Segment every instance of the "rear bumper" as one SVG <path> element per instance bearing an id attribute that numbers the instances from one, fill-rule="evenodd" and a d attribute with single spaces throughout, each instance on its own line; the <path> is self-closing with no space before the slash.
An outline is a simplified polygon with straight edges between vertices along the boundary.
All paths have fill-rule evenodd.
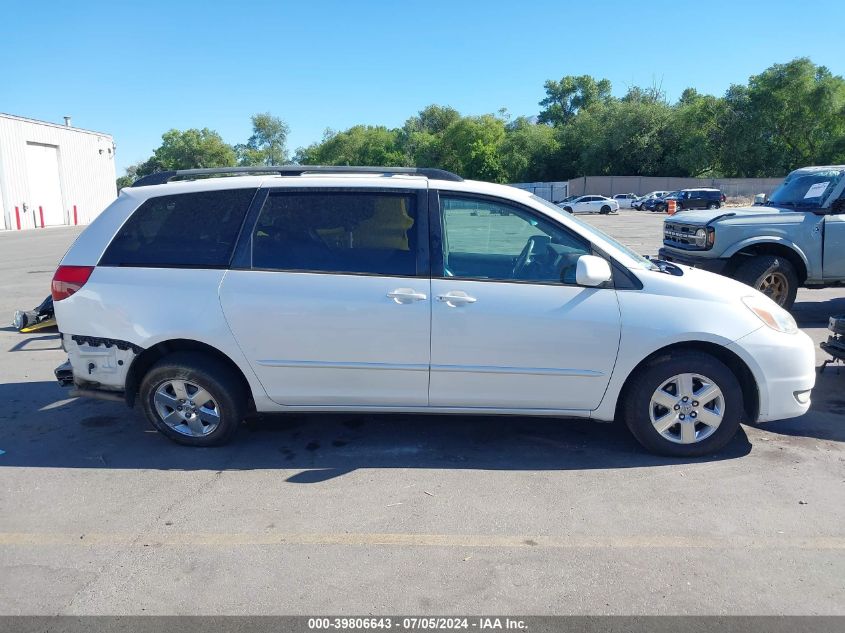
<path id="1" fill-rule="evenodd" d="M 78 386 L 74 378 L 73 370 L 70 359 L 54 370 L 54 374 L 58 382 L 61 387 L 72 387 L 69 395 L 72 397 L 88 397 L 97 399 L 121 402 L 126 402 L 124 391 L 118 391 L 99 389 L 91 385 Z"/>
<path id="2" fill-rule="evenodd" d="M 671 251 L 665 248 L 660 248 L 658 254 L 659 259 L 670 262 L 684 265 L 719 274 L 723 274 L 728 264 L 728 260 L 720 258 L 705 258 L 686 255 L 673 250 Z"/>

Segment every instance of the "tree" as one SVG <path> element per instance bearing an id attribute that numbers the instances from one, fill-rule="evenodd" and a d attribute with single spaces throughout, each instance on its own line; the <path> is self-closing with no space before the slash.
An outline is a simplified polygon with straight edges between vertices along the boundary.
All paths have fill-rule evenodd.
<path id="1" fill-rule="evenodd" d="M 407 157 L 398 145 L 399 131 L 381 126 L 370 126 L 358 125 L 342 132 L 327 131 L 322 142 L 298 149 L 294 161 L 299 164 L 348 165 L 377 166 L 404 166 L 408 164 Z"/>
<path id="2" fill-rule="evenodd" d="M 245 144 L 235 145 L 239 165 L 256 166 L 282 165 L 288 161 L 286 142 L 290 130 L 288 125 L 280 118 L 267 113 L 254 114 L 251 118 L 253 133 Z"/>
<path id="3" fill-rule="evenodd" d="M 453 171 L 464 177 L 495 182 L 505 182 L 506 174 L 501 155 L 502 144 L 505 137 L 505 126 L 502 120 L 490 114 L 480 116 L 460 118 L 449 125 L 443 135 L 443 162 L 440 166 L 448 170 Z"/>
<path id="4" fill-rule="evenodd" d="M 234 166 L 237 162 L 234 150 L 231 145 L 226 144 L 218 133 L 207 128 L 201 129 L 190 129 L 183 131 L 172 129 L 162 134 L 162 144 L 154 150 L 153 156 L 137 167 L 137 175 L 142 176 L 155 171 L 164 169 L 169 170 Z"/>
<path id="5" fill-rule="evenodd" d="M 687 88 L 676 105 L 668 122 L 664 144 L 667 149 L 662 169 L 663 175 L 691 177 L 713 177 L 719 175 L 719 147 L 718 142 L 720 134 L 719 122 L 724 106 L 724 100 L 710 95 L 701 95 L 695 89 Z"/>
<path id="6" fill-rule="evenodd" d="M 785 64 L 775 64 L 760 74 L 750 78 L 747 86 L 732 86 L 725 95 L 725 108 L 720 121 L 721 165 L 727 175 L 745 177 L 781 175 L 799 166 L 813 164 L 822 164 L 832 161 L 837 154 L 836 148 L 845 133 L 845 79 L 832 75 L 827 68 L 813 64 L 808 58 L 799 58 Z"/>
<path id="7" fill-rule="evenodd" d="M 611 93 L 611 82 L 606 79 L 596 80 L 587 74 L 580 76 L 565 76 L 559 81 L 547 80 L 544 85 L 546 97 L 538 103 L 543 107 L 539 115 L 539 122 L 559 126 L 569 123 L 581 110 L 610 99 Z"/>
<path id="8" fill-rule="evenodd" d="M 561 150 L 560 162 L 567 177 L 582 175 L 659 175 L 666 151 L 664 144 L 665 130 L 672 111 L 668 104 L 637 101 L 609 100 L 604 103 L 580 112 L 570 124 L 558 131 Z"/>
<path id="9" fill-rule="evenodd" d="M 119 176 L 116 180 L 116 185 L 118 192 L 125 187 L 131 186 L 138 176 L 137 172 L 140 164 L 134 164 L 127 167 L 123 176 Z"/>
<path id="10" fill-rule="evenodd" d="M 506 133 L 501 148 L 501 158 L 507 182 L 527 182 L 556 180 L 560 175 L 560 170 L 553 159 L 558 149 L 558 143 L 554 129 L 549 126 L 537 124 L 525 117 L 519 117 L 506 126 Z"/>
<path id="11" fill-rule="evenodd" d="M 422 167 L 433 167 L 442 166 L 444 158 L 442 141 L 445 132 L 451 124 L 459 120 L 461 116 L 459 112 L 453 108 L 446 106 L 440 106 L 432 104 L 420 111 L 417 116 L 409 118 L 399 132 L 398 142 L 406 157 L 406 163 Z"/>

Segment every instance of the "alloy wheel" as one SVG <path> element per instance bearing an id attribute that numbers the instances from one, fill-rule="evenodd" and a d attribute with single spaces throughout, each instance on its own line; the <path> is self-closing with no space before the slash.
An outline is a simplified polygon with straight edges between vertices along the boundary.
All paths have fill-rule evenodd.
<path id="1" fill-rule="evenodd" d="M 766 274 L 759 283 L 758 290 L 767 296 L 780 306 L 784 304 L 788 295 L 789 285 L 788 278 L 782 273 L 777 271 L 773 271 Z"/>
<path id="2" fill-rule="evenodd" d="M 700 442 L 711 436 L 717 430 L 724 416 L 725 399 L 720 388 L 710 379 L 703 375 L 692 373 L 683 373 L 670 378 L 657 388 L 651 398 L 649 409 L 650 420 L 656 431 L 664 438 L 674 443 L 685 444 L 692 444 Z"/>
<path id="3" fill-rule="evenodd" d="M 191 381 L 174 379 L 165 381 L 156 388 L 153 397 L 153 404 L 162 421 L 169 427 L 175 431 L 186 436 L 199 437 L 207 435 L 214 431 L 220 423 L 220 411 L 217 403 L 207 390 L 200 385 Z"/>

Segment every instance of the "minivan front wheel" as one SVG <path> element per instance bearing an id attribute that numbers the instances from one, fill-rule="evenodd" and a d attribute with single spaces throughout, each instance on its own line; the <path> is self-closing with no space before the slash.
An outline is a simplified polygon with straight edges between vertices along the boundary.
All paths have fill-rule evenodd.
<path id="1" fill-rule="evenodd" d="M 242 386 L 230 369 L 213 357 L 204 354 L 191 352 L 179 352 L 161 358 L 148 372 L 140 385 L 140 396 L 145 415 L 156 429 L 175 442 L 192 446 L 210 446 L 224 444 L 231 439 L 244 417 L 246 395 Z"/>
<path id="2" fill-rule="evenodd" d="M 744 408 L 742 390 L 736 377 L 731 370 L 715 357 L 702 352 L 678 352 L 659 358 L 642 368 L 627 388 L 623 408 L 625 422 L 636 439 L 647 449 L 658 454 L 680 457 L 700 456 L 718 451 L 732 439 L 738 430 Z"/>

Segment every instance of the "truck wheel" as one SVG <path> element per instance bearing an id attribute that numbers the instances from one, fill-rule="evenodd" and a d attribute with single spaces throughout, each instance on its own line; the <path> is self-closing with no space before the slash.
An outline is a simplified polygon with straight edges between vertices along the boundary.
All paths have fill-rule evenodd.
<path id="1" fill-rule="evenodd" d="M 636 439 L 650 452 L 677 457 L 691 457 L 714 453 L 725 446 L 734 436 L 738 430 L 744 408 L 742 390 L 736 377 L 731 370 L 715 357 L 702 352 L 678 352 L 659 358 L 645 367 L 634 377 L 626 390 L 622 410 L 625 422 Z"/>
<path id="2" fill-rule="evenodd" d="M 742 282 L 762 292 L 783 308 L 790 310 L 795 300 L 799 283 L 797 272 L 789 260 L 779 256 L 769 255 L 760 255 L 753 257 L 739 266 L 733 276 L 737 280 Z"/>
<path id="3" fill-rule="evenodd" d="M 246 397 L 242 384 L 228 367 L 214 358 L 202 353 L 190 352 L 177 352 L 160 359 L 147 373 L 141 383 L 140 396 L 144 413 L 155 428 L 170 439 L 180 444 L 203 447 L 224 444 L 231 439 L 244 417 Z"/>

